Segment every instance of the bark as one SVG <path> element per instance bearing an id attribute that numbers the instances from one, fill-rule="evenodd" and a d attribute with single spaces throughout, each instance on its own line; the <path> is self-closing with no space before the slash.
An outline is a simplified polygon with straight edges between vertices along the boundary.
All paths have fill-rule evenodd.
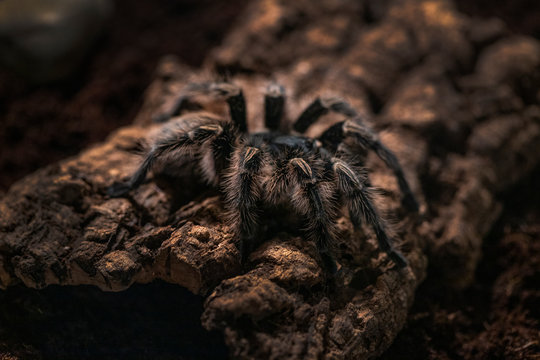
<path id="1" fill-rule="evenodd" d="M 0 201 L 0 288 L 23 282 L 27 287 L 40 288 L 53 284 L 69 285 L 92 284 L 109 291 L 121 291 L 132 284 L 162 279 L 207 296 L 202 321 L 205 328 L 222 330 L 233 358 L 356 359 L 378 356 L 388 347 L 403 326 L 417 288 L 430 268 L 452 287 L 471 284 L 481 253 L 482 240 L 502 211 L 496 195 L 522 179 L 539 163 L 540 139 L 540 73 L 540 44 L 532 38 L 509 36 L 500 22 L 472 20 L 456 12 L 451 2 L 440 0 L 343 2 L 328 0 L 322 2 L 263 0 L 254 2 L 225 41 L 207 60 L 204 71 L 188 69 L 171 58 L 164 59 L 135 124 L 117 131 L 104 143 L 91 148 L 77 156 L 41 170 L 15 184 Z M 233 74 L 247 96 L 251 130 L 261 128 L 262 86 L 275 78 L 288 89 L 288 116 L 291 120 L 318 94 L 333 94 L 347 98 L 380 133 L 381 139 L 396 153 L 421 204 L 421 214 L 410 214 L 401 207 L 398 187 L 390 171 L 374 155 L 368 159 L 371 182 L 383 190 L 375 201 L 393 223 L 393 237 L 398 240 L 411 265 L 403 270 L 397 270 L 379 250 L 370 228 L 355 231 L 345 215 L 338 220 L 341 275 L 336 285 L 330 287 L 314 245 L 290 231 L 270 227 L 261 244 L 242 265 L 226 220 L 220 192 L 203 186 L 199 176 L 186 166 L 180 170 L 160 169 L 145 184 L 125 198 L 111 199 L 104 194 L 108 186 L 131 175 L 141 160 L 135 153 L 138 144 L 159 127 L 150 120 L 170 110 L 175 96 L 184 85 L 216 70 Z M 313 135 L 340 118 L 329 116 L 309 132 Z"/>

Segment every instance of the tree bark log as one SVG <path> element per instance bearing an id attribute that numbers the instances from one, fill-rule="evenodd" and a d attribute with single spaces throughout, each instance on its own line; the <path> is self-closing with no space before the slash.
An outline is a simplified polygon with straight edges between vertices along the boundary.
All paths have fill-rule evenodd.
<path id="1" fill-rule="evenodd" d="M 500 22 L 472 20 L 458 13 L 448 0 L 402 1 L 294 1 L 262 0 L 254 2 L 222 45 L 207 60 L 204 71 L 188 69 L 171 58 L 164 59 L 134 125 L 118 130 L 105 143 L 92 147 L 77 156 L 41 170 L 16 183 L 0 201 L 0 289 L 19 283 L 37 289 L 53 284 L 70 285 L 93 284 L 107 291 L 121 291 L 132 284 L 162 279 L 207 297 L 202 321 L 205 328 L 222 330 L 233 358 L 349 359 L 370 358 L 383 353 L 403 326 L 416 291 L 428 268 L 453 287 L 471 284 L 481 253 L 482 240 L 502 211 L 496 195 L 526 176 L 539 163 L 540 139 L 540 44 L 532 38 L 509 36 Z M 168 112 L 175 97 L 185 84 L 207 76 L 208 71 L 228 72 L 246 89 L 251 130 L 262 128 L 262 87 L 272 78 L 285 85 L 288 93 L 288 117 L 292 119 L 318 94 L 334 94 L 348 99 L 380 133 L 382 141 L 397 154 L 415 193 L 421 201 L 421 215 L 409 214 L 401 207 L 399 189 L 390 171 L 374 157 L 367 159 L 372 184 L 384 190 L 375 201 L 393 223 L 392 229 L 411 265 L 398 271 L 378 249 L 372 230 L 355 231 L 345 215 L 338 220 L 340 261 L 344 282 L 329 290 L 315 245 L 285 231 L 268 231 L 263 243 L 242 267 L 218 191 L 204 187 L 188 165 L 173 176 L 164 168 L 126 198 L 110 199 L 104 194 L 108 186 L 131 175 L 141 160 L 134 152 L 138 143 L 161 126 L 151 122 L 152 117 Z M 310 131 L 312 136 L 340 118 L 330 115 Z"/>

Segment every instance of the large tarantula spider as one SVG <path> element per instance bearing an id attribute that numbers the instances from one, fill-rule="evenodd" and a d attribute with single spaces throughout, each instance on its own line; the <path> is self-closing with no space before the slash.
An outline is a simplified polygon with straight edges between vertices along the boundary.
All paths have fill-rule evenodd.
<path id="1" fill-rule="evenodd" d="M 140 185 L 157 162 L 165 159 L 180 160 L 185 157 L 195 157 L 200 160 L 197 165 L 208 183 L 221 186 L 238 240 L 238 248 L 244 258 L 254 240 L 259 224 L 261 206 L 275 206 L 286 203 L 305 219 L 308 236 L 316 245 L 326 270 L 333 275 L 338 269 L 331 249 L 336 235 L 337 207 L 341 199 L 347 204 L 352 224 L 359 228 L 362 218 L 373 227 L 380 247 L 398 267 L 408 266 L 405 257 L 393 247 L 383 221 L 372 202 L 372 192 L 366 174 L 359 170 L 367 150 L 372 150 L 393 170 L 403 194 L 403 204 L 411 210 L 417 211 L 418 206 L 395 155 L 381 143 L 376 135 L 362 120 L 351 106 L 337 98 L 318 98 L 307 107 L 293 124 L 294 133 L 280 131 L 285 101 L 284 89 L 275 83 L 268 86 L 265 96 L 265 124 L 268 131 L 250 134 L 247 129 L 246 106 L 242 89 L 228 82 L 192 84 L 170 114 L 179 113 L 181 107 L 198 95 L 202 94 L 227 103 L 230 114 L 230 120 L 211 114 L 192 114 L 189 119 L 181 118 L 167 122 L 161 132 L 151 144 L 141 165 L 127 183 L 115 183 L 109 190 L 110 196 L 121 196 Z M 316 140 L 302 135 L 321 116 L 329 112 L 345 115 L 346 119 L 330 127 Z"/>

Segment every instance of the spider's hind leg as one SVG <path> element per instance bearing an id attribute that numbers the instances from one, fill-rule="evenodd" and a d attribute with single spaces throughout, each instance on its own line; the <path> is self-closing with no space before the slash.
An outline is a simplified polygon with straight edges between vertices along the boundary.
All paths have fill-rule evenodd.
<path id="1" fill-rule="evenodd" d="M 168 111 L 161 113 L 152 116 L 152 121 L 155 123 L 162 123 L 166 122 L 173 117 L 180 115 L 181 111 L 190 103 L 191 96 L 187 94 L 182 94 L 174 99 L 174 103 L 173 104 Z"/>
<path id="2" fill-rule="evenodd" d="M 265 106 L 265 124 L 268 129 L 273 130 L 279 130 L 281 122 L 283 116 L 285 100 L 285 91 L 283 87 L 277 84 L 273 83 L 268 86 L 266 90 L 264 108 Z"/>
<path id="3" fill-rule="evenodd" d="M 197 95 L 205 95 L 215 100 L 225 101 L 228 105 L 231 118 L 241 132 L 247 132 L 247 123 L 246 104 L 242 89 L 237 85 L 227 82 L 210 82 L 208 83 L 194 83 L 187 86 L 183 94 L 180 95 L 170 111 L 154 119 L 155 122 L 162 122 L 179 113 L 182 107 L 186 104 L 191 102 Z"/>
<path id="4" fill-rule="evenodd" d="M 209 84 L 207 88 L 205 89 L 209 94 L 217 99 L 222 99 L 226 101 L 229 107 L 230 114 L 233 121 L 241 132 L 247 132 L 247 125 L 246 104 L 242 89 L 238 86 L 234 84 L 226 82 L 218 82 Z"/>
<path id="5" fill-rule="evenodd" d="M 337 177 L 338 187 L 347 203 L 351 221 L 356 228 L 359 228 L 361 222 L 360 218 L 364 218 L 367 223 L 371 225 L 374 230 L 380 248 L 387 253 L 391 260 L 397 265 L 402 268 L 407 266 L 407 260 L 400 252 L 393 248 L 391 241 L 385 229 L 384 221 L 379 215 L 373 203 L 370 189 L 358 175 L 355 171 L 344 162 L 338 159 L 333 159 L 332 162 L 333 169 Z"/>

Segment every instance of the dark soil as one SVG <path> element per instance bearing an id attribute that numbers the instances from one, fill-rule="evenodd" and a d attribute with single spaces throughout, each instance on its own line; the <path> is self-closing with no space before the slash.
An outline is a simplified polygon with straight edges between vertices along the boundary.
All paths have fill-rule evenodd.
<path id="1" fill-rule="evenodd" d="M 116 10 L 104 34 L 95 46 L 92 55 L 76 75 L 64 82 L 46 86 L 32 86 L 5 70 L 0 70 L 0 192 L 5 190 L 16 180 L 45 165 L 75 154 L 92 143 L 102 140 L 115 128 L 130 123 L 138 112 L 144 91 L 150 83 L 158 60 L 168 54 L 173 54 L 189 65 L 196 66 L 201 64 L 207 51 L 218 44 L 245 4 L 247 0 L 236 0 L 225 2 L 206 0 L 201 1 L 191 0 L 145 0 L 139 1 L 115 0 Z"/>
<path id="2" fill-rule="evenodd" d="M 489 237 L 485 240 L 483 251 L 484 257 L 477 270 L 475 284 L 461 292 L 453 290 L 433 276 L 429 276 L 416 293 L 416 301 L 410 314 L 407 325 L 383 358 L 388 359 L 402 358 L 413 359 L 537 359 L 540 355 L 540 211 L 540 192 L 534 190 L 540 180 L 540 168 L 528 180 L 518 185 L 511 191 L 502 195 L 505 205 L 504 213 Z"/>
<path id="3" fill-rule="evenodd" d="M 540 181 L 540 168 L 531 177 L 505 194 L 501 194 L 505 207 L 503 215 L 484 243 L 483 258 L 477 270 L 475 284 L 461 292 L 452 289 L 433 276 L 429 276 L 416 293 L 416 300 L 405 328 L 382 358 L 387 359 L 403 358 L 414 359 L 540 359 L 540 226 L 540 193 L 537 185 Z M 459 10 L 472 16 L 501 18 L 512 31 L 540 38 L 540 5 L 535 1 L 523 0 L 514 2 L 478 0 L 474 1 L 456 0 Z M 431 275 L 437 272 L 427 271 Z"/>
<path id="4" fill-rule="evenodd" d="M 456 0 L 457 7 L 462 12 L 474 16 L 482 17 L 486 18 L 493 17 L 499 18 L 504 21 L 511 30 L 515 32 L 526 34 L 540 38 L 540 7 L 537 1 L 533 0 L 517 0 L 513 1 L 497 0 L 477 0 L 473 1 L 463 0 Z"/>
<path id="5" fill-rule="evenodd" d="M 42 166 L 74 154 L 92 143 L 102 139 L 115 128 L 131 122 L 139 108 L 143 92 L 150 82 L 157 61 L 165 54 L 175 54 L 192 66 L 200 65 L 207 51 L 218 43 L 247 1 L 144 0 L 138 1 L 116 0 L 117 11 L 106 33 L 95 47 L 93 55 L 75 77 L 67 82 L 41 87 L 30 86 L 6 71 L 0 71 L 0 194 L 16 180 Z M 540 176 L 539 170 L 528 180 L 502 196 L 506 205 L 504 214 L 485 243 L 484 258 L 479 267 L 475 284 L 461 292 L 453 290 L 430 276 L 420 288 L 406 327 L 383 358 L 440 359 L 536 359 L 540 356 L 540 217 L 538 185 Z M 6 352 L 25 358 L 224 358 L 226 351 L 218 336 L 204 334 L 199 321 L 202 300 L 175 286 L 156 283 L 149 285 L 137 285 L 122 293 L 104 293 L 94 288 L 50 288 L 38 291 L 16 287 L 0 293 L 0 360 Z M 472 2 L 460 0 L 457 7 L 475 16 L 500 16 L 512 30 L 540 37 L 540 4 L 525 0 L 514 2 L 480 0 Z M 179 318 L 181 314 L 190 313 L 192 318 Z"/>
<path id="6" fill-rule="evenodd" d="M 201 326 L 199 317 L 203 310 L 203 298 L 194 295 L 182 287 L 161 282 L 145 285 L 135 285 L 126 291 L 117 293 L 103 292 L 96 288 L 88 286 L 70 287 L 51 286 L 41 291 L 32 290 L 21 286 L 0 292 L 0 360 L 6 354 L 15 355 L 23 359 L 206 359 L 226 358 L 227 350 L 220 333 L 208 333 Z"/>

